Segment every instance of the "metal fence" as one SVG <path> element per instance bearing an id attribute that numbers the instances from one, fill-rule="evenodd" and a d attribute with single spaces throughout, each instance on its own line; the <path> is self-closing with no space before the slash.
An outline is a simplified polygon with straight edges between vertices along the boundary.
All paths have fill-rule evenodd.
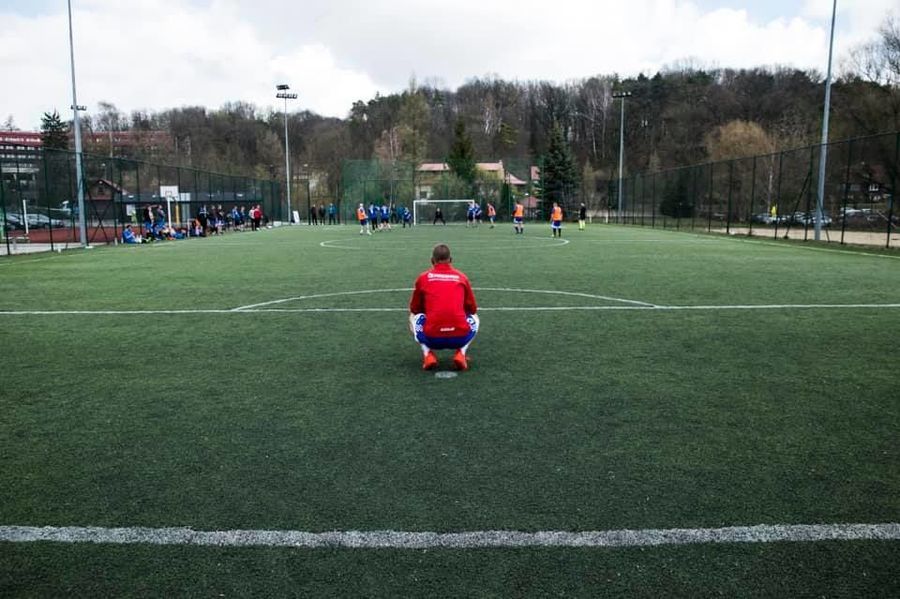
<path id="1" fill-rule="evenodd" d="M 806 240 L 814 238 L 820 144 L 770 154 L 703 164 L 629 176 L 621 180 L 622 202 L 619 210 L 619 180 L 599 180 L 596 185 L 601 207 L 592 209 L 593 217 L 621 224 Z M 822 240 L 829 242 L 885 246 L 900 245 L 900 210 L 895 204 L 900 154 L 900 132 L 829 142 L 827 152 Z"/>
<path id="2" fill-rule="evenodd" d="M 130 223 L 138 233 L 143 226 L 142 211 L 149 206 L 161 206 L 165 214 L 167 225 L 190 231 L 190 222 L 205 208 L 207 212 L 217 209 L 228 215 L 233 207 L 249 209 L 259 204 L 267 222 L 288 220 L 281 184 L 274 181 L 217 173 L 188 167 L 167 165 L 127 159 L 83 154 L 84 203 L 87 244 L 103 244 L 121 240 L 123 229 Z M 0 217 L 2 221 L 0 255 L 64 249 L 80 245 L 79 220 L 74 152 L 21 146 L 1 146 L 0 151 Z"/>
<path id="3" fill-rule="evenodd" d="M 358 205 L 383 204 L 412 210 L 413 200 L 426 200 L 475 199 L 481 204 L 492 203 L 501 219 L 511 216 L 515 201 L 523 201 L 533 193 L 532 168 L 534 162 L 529 158 L 504 158 L 478 168 L 474 182 L 467 182 L 453 174 L 442 160 L 434 159 L 418 165 L 408 161 L 356 160 L 345 160 L 342 166 L 340 206 L 343 217 L 349 222 L 355 222 L 354 214 Z M 441 207 L 447 220 L 465 222 L 466 206 L 462 204 Z M 540 218 L 541 206 L 532 199 L 532 203 L 526 206 L 528 218 Z M 434 205 L 425 208 L 424 220 L 431 220 Z"/>

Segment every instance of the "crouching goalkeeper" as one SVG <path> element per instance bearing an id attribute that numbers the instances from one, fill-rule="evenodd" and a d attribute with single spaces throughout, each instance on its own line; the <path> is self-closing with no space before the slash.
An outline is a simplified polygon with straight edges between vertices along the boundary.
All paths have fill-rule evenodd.
<path id="1" fill-rule="evenodd" d="M 443 243 L 434 247 L 431 259 L 432 267 L 417 278 L 409 306 L 410 311 L 409 322 L 412 334 L 421 347 L 424 354 L 423 370 L 432 370 L 439 365 L 434 350 L 456 349 L 452 364 L 456 370 L 468 370 L 467 355 L 468 347 L 478 331 L 479 321 L 477 314 L 477 306 L 472 288 L 466 275 L 450 266 L 452 261 L 449 247 Z"/>

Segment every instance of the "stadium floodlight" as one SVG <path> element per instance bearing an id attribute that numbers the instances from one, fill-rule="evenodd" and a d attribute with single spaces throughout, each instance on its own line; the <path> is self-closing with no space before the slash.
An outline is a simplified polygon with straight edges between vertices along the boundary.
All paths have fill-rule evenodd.
<path id="1" fill-rule="evenodd" d="M 814 239 L 819 242 L 821 235 L 822 222 L 824 217 L 824 193 L 827 162 L 827 149 L 829 125 L 832 70 L 832 63 L 837 0 L 833 0 L 827 70 L 825 85 L 825 95 L 823 115 L 822 134 L 820 150 L 819 172 L 814 233 Z"/>
<path id="2" fill-rule="evenodd" d="M 286 93 L 291 88 L 286 84 L 277 84 L 276 89 L 280 92 L 276 94 L 276 98 L 284 99 L 284 114 L 285 144 L 286 178 L 286 190 L 287 212 L 288 222 L 293 222 L 293 216 L 291 210 L 291 185 L 290 162 L 288 133 L 287 112 L 287 99 L 297 99 L 298 95 L 295 93 Z"/>
<path id="3" fill-rule="evenodd" d="M 82 168 L 82 146 L 79 111 L 86 109 L 79 105 L 77 101 L 74 54 L 71 0 L 67 0 L 68 12 L 69 40 L 71 74 L 72 84 L 72 102 L 75 149 L 76 184 L 79 219 L 79 227 L 80 243 L 83 248 L 88 249 L 84 202 L 84 182 Z"/>
<path id="4" fill-rule="evenodd" d="M 627 91 L 619 91 L 611 93 L 613 98 L 621 99 L 620 134 L 619 164 L 618 198 L 617 221 L 621 218 L 623 207 L 623 175 L 624 153 L 624 133 L 625 111 L 625 99 L 633 95 Z"/>

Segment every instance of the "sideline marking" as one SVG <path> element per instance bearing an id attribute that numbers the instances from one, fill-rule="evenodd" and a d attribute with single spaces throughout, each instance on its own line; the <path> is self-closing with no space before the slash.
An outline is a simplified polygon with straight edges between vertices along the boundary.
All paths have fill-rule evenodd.
<path id="1" fill-rule="evenodd" d="M 570 239 L 556 238 L 536 237 L 532 236 L 527 239 L 531 239 L 545 241 L 553 241 L 554 243 L 543 245 L 521 246 L 517 247 L 515 242 L 511 242 L 510 245 L 502 246 L 498 245 L 488 246 L 479 246 L 477 242 L 482 241 L 493 243 L 498 240 L 493 239 L 480 239 L 469 240 L 464 243 L 472 245 L 473 249 L 480 250 L 487 250 L 496 249 L 500 250 L 513 249 L 539 249 L 547 247 L 560 247 L 570 244 Z M 320 247 L 331 249 L 358 250 L 371 250 L 371 247 L 359 246 L 353 246 L 335 245 L 348 240 L 346 239 L 338 239 L 336 240 L 327 240 L 319 243 Z M 409 242 L 401 242 L 404 244 L 384 245 L 377 246 L 382 249 L 408 249 L 415 241 Z"/>
<path id="2" fill-rule="evenodd" d="M 652 529 L 571 532 L 567 531 L 542 531 L 534 532 L 494 530 L 446 533 L 399 531 L 349 531 L 311 532 L 288 530 L 247 530 L 197 531 L 190 528 L 102 527 L 66 527 L 0 526 L 0 542 L 35 542 L 182 545 L 237 547 L 253 546 L 315 548 L 383 548 L 406 549 L 447 548 L 453 549 L 529 547 L 630 547 L 699 544 L 794 542 L 876 540 L 900 541 L 900 523 L 882 523 L 877 524 L 760 525 L 716 528 Z"/>
<path id="3" fill-rule="evenodd" d="M 450 371 L 439 371 L 434 374 L 435 378 L 442 379 L 450 379 L 455 378 L 458 376 L 456 372 Z"/>

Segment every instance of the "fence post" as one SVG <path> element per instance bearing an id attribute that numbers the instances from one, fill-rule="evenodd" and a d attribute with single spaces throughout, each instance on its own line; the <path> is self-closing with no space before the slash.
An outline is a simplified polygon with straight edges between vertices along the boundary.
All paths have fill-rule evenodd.
<path id="1" fill-rule="evenodd" d="M 711 232 L 712 208 L 713 195 L 714 183 L 714 169 L 715 163 L 710 163 L 710 177 L 708 195 L 708 221 L 707 232 Z"/>
<path id="2" fill-rule="evenodd" d="M 810 158 L 809 175 L 810 183 L 807 187 L 807 199 L 805 211 L 806 217 L 804 220 L 804 241 L 808 240 L 809 219 L 812 190 L 812 177 L 815 167 L 815 156 L 814 154 L 816 146 L 810 146 Z M 820 151 L 826 151 L 825 145 L 820 146 Z"/>
<path id="3" fill-rule="evenodd" d="M 657 173 L 653 173 L 651 183 L 652 206 L 651 213 L 651 228 L 655 228 L 655 214 L 657 205 L 656 196 L 656 183 Z"/>
<path id="4" fill-rule="evenodd" d="M 11 255 L 9 236 L 6 229 L 7 221 L 7 213 L 5 199 L 5 183 L 0 177 L 0 211 L 2 211 L 3 221 L 3 227 L 2 234 L 6 245 L 7 257 Z"/>
<path id="5" fill-rule="evenodd" d="M 122 206 L 120 206 L 120 210 L 125 210 L 124 206 L 127 205 L 127 198 L 125 198 L 125 194 L 123 172 L 123 165 L 121 159 L 115 159 L 118 166 L 118 184 L 121 191 L 120 195 Z M 129 218 L 128 214 L 122 211 L 123 218 Z M 124 231 L 124 224 L 123 229 Z"/>
<path id="6" fill-rule="evenodd" d="M 732 204 L 733 182 L 734 164 L 735 160 L 731 160 L 729 163 L 729 174 L 728 195 L 726 215 L 726 234 L 730 235 L 731 216 Z"/>
<path id="7" fill-rule="evenodd" d="M 646 176 L 641 176 L 641 214 L 640 225 L 641 227 L 645 226 L 645 213 L 646 191 Z"/>
<path id="8" fill-rule="evenodd" d="M 698 175 L 699 167 L 691 167 L 691 188 L 692 186 L 691 195 L 691 231 L 694 231 L 694 225 L 697 212 L 697 189 L 700 177 Z"/>
<path id="9" fill-rule="evenodd" d="M 783 169 L 783 161 L 784 153 L 782 150 L 779 154 L 779 159 L 778 178 L 776 196 L 776 214 L 774 234 L 774 238 L 777 239 L 778 235 L 778 226 L 780 217 L 781 193 Z"/>
<path id="10" fill-rule="evenodd" d="M 752 237 L 753 232 L 754 210 L 756 187 L 757 163 L 757 156 L 754 156 L 752 165 L 751 186 L 751 192 L 748 218 L 749 222 L 748 237 Z"/>
<path id="11" fill-rule="evenodd" d="M 892 177 L 892 184 L 891 195 L 886 234 L 886 248 L 890 248 L 890 237 L 893 226 L 893 222 L 894 206 L 896 201 L 897 189 L 897 168 L 900 167 L 900 132 L 898 132 L 895 137 L 895 144 L 894 165 Z"/>
<path id="12" fill-rule="evenodd" d="M 183 192 L 182 188 L 181 171 L 181 167 L 176 165 L 176 185 L 178 189 L 178 196 L 176 199 L 176 210 L 179 217 L 179 225 L 187 224 L 188 220 L 185 216 L 182 215 L 182 205 L 181 200 Z"/>
<path id="13" fill-rule="evenodd" d="M 850 139 L 848 146 L 848 150 L 843 193 L 841 215 L 841 237 L 840 244 L 844 246 L 844 242 L 846 227 L 846 210 L 849 197 L 850 173 L 852 161 L 852 153 L 854 140 Z"/>
<path id="14" fill-rule="evenodd" d="M 112 205 L 114 225 L 114 243 L 116 243 L 118 239 L 119 214 L 122 203 L 121 199 L 122 193 L 121 194 L 122 187 L 120 183 L 118 193 L 115 192 L 111 193 L 112 201 Z M 113 160 L 109 160 L 109 179 L 110 183 L 113 183 L 115 178 L 112 173 L 114 168 L 114 164 Z M 118 206 L 115 198 L 119 197 Z"/>
<path id="15" fill-rule="evenodd" d="M 41 151 L 40 155 L 43 166 L 44 190 L 47 197 L 48 219 L 48 227 L 51 249 L 51 253 L 55 248 L 54 243 L 52 222 L 54 221 L 50 209 L 50 198 L 52 195 L 49 189 L 49 182 L 46 151 Z"/>
<path id="16" fill-rule="evenodd" d="M 136 202 L 135 209 L 143 210 L 141 194 L 140 181 L 140 163 L 135 161 L 134 163 L 135 167 L 136 181 Z M 144 222 L 141 214 L 141 227 L 142 237 L 148 233 L 143 230 Z"/>

